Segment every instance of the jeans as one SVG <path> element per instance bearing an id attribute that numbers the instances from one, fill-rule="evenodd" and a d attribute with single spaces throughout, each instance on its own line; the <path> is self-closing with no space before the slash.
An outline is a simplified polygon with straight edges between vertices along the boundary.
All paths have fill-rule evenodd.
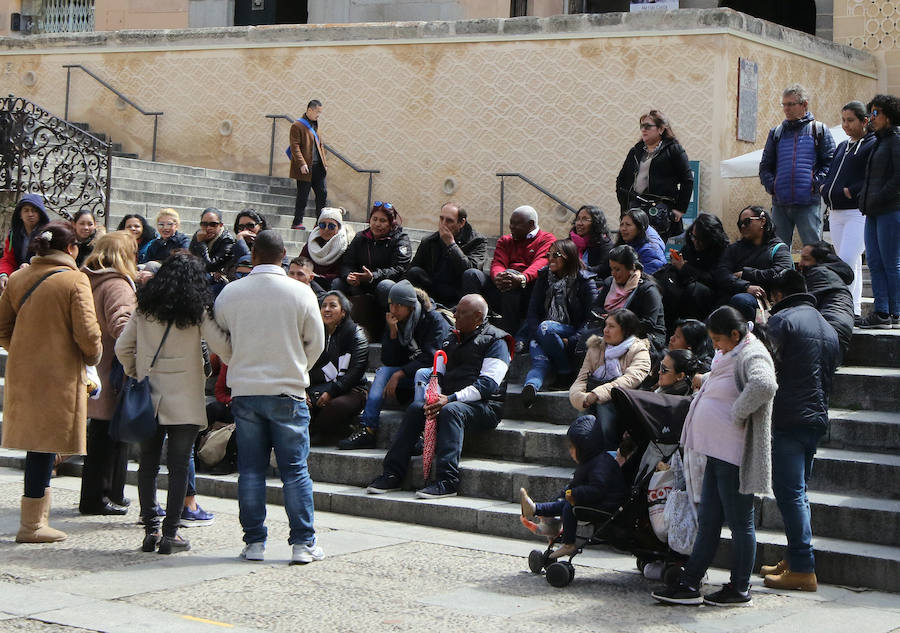
<path id="1" fill-rule="evenodd" d="M 861 300 L 863 283 L 862 276 L 862 256 L 865 246 L 865 218 L 858 209 L 849 209 L 845 210 L 830 210 L 830 230 L 836 252 L 839 257 L 853 269 L 854 279 L 849 288 L 852 296 L 855 315 L 861 315 Z"/>
<path id="2" fill-rule="evenodd" d="M 24 475 L 24 496 L 30 498 L 44 498 L 46 487 L 49 487 L 54 463 L 56 455 L 53 453 L 46 453 L 31 451 L 26 452 Z"/>
<path id="3" fill-rule="evenodd" d="M 308 472 L 307 459 L 309 452 L 309 412 L 305 401 L 286 396 L 236 396 L 231 403 L 236 425 L 236 440 L 238 452 L 238 485 L 239 519 L 244 531 L 244 543 L 266 542 L 266 474 L 270 461 L 270 454 L 273 449 L 283 485 L 284 506 L 290 525 L 289 544 L 312 544 L 316 541 L 313 520 L 314 512 L 312 482 Z"/>
<path id="4" fill-rule="evenodd" d="M 811 474 L 813 461 L 818 443 L 823 434 L 822 430 L 806 427 L 773 430 L 772 447 L 772 487 L 783 521 L 788 544 L 787 555 L 790 570 L 801 573 L 810 573 L 815 571 L 815 562 L 811 540 L 810 509 L 807 494 L 807 483 Z"/>
<path id="5" fill-rule="evenodd" d="M 321 163 L 313 163 L 310 170 L 311 179 L 308 181 L 297 180 L 297 194 L 295 204 L 295 210 L 294 219 L 291 225 L 301 224 L 303 220 L 309 194 L 311 189 L 315 192 L 316 206 L 316 218 L 323 207 L 326 207 L 327 193 L 327 188 L 325 179 L 326 172 Z"/>
<path id="6" fill-rule="evenodd" d="M 464 272 L 462 278 L 462 294 L 480 293 L 489 304 L 490 308 L 500 313 L 501 317 L 501 328 L 519 340 L 525 336 L 524 329 L 524 317 L 527 311 L 534 282 L 528 283 L 524 288 L 518 287 L 502 292 L 497 288 L 489 275 L 480 270 L 470 269 Z"/>
<path id="7" fill-rule="evenodd" d="M 682 576 L 682 582 L 692 587 L 699 588 L 702 579 L 713 560 L 719 544 L 722 525 L 727 522 L 732 534 L 732 548 L 731 582 L 735 589 L 742 591 L 748 590 L 750 577 L 755 560 L 756 544 L 754 517 L 754 495 L 739 493 L 739 467 L 708 456 L 702 487 L 701 499 L 698 514 L 698 531 L 692 551 Z"/>
<path id="8" fill-rule="evenodd" d="M 91 511 L 103 506 L 105 497 L 118 504 L 123 501 L 127 470 L 128 452 L 128 443 L 113 440 L 109 434 L 109 420 L 89 419 L 87 430 L 87 453 L 84 460 L 79 508 L 83 511 Z"/>
<path id="9" fill-rule="evenodd" d="M 384 389 L 393 374 L 401 369 L 400 367 L 382 366 L 377 369 L 371 386 L 369 390 L 364 409 L 360 419 L 360 425 L 374 429 L 378 429 L 380 422 L 380 414 L 382 409 L 384 397 Z M 409 388 L 413 387 L 413 381 L 405 376 L 398 381 L 398 386 Z"/>
<path id="10" fill-rule="evenodd" d="M 790 248 L 792 244 L 795 225 L 802 244 L 815 243 L 821 239 L 823 222 L 822 208 L 819 203 L 807 205 L 785 205 L 773 203 L 772 208 L 773 219 L 775 224 L 776 235 Z"/>
<path id="11" fill-rule="evenodd" d="M 875 312 L 900 315 L 900 210 L 889 213 L 866 217 L 865 232 L 866 258 L 870 270 Z"/>
<path id="12" fill-rule="evenodd" d="M 577 520 L 574 514 L 573 508 L 569 502 L 565 500 L 556 500 L 558 501 L 539 503 L 535 504 L 535 515 L 546 517 L 561 517 L 563 526 L 562 535 L 562 543 L 567 544 L 574 544 L 577 533 Z"/>
<path id="13" fill-rule="evenodd" d="M 558 374 L 563 375 L 571 373 L 569 358 L 562 338 L 568 338 L 577 332 L 571 325 L 547 320 L 540 323 L 530 345 L 531 368 L 527 373 L 525 384 L 531 384 L 539 391 L 551 369 L 555 369 Z"/>
<path id="14" fill-rule="evenodd" d="M 141 514 L 147 533 L 158 531 L 160 521 L 156 511 L 157 503 L 157 479 L 164 440 L 168 435 L 167 451 L 168 486 L 167 495 L 167 513 L 162 524 L 162 535 L 171 538 L 175 536 L 180 523 L 188 479 L 188 466 L 199 427 L 195 425 L 158 425 L 156 433 L 148 439 L 140 443 L 140 462 L 138 474 L 138 487 Z"/>
<path id="15" fill-rule="evenodd" d="M 185 496 L 196 496 L 196 477 L 195 454 L 195 449 L 191 449 L 188 465 L 188 476 Z"/>

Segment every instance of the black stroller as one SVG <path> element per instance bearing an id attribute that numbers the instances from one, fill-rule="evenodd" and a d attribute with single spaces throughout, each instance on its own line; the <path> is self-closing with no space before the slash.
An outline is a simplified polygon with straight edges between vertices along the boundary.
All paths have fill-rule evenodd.
<path id="1" fill-rule="evenodd" d="M 528 557 L 529 568 L 535 575 L 545 571 L 546 581 L 555 587 L 565 587 L 573 581 L 575 572 L 571 560 L 588 545 L 607 545 L 616 550 L 632 553 L 636 558 L 637 567 L 643 572 L 644 566 L 651 562 L 660 561 L 664 563 L 663 579 L 667 584 L 676 582 L 687 557 L 673 551 L 657 538 L 651 526 L 648 511 L 648 486 L 656 464 L 641 469 L 642 457 L 651 443 L 660 451 L 660 461 L 668 462 L 677 449 L 682 429 L 689 408 L 690 398 L 636 390 L 613 388 L 612 394 L 619 437 L 627 431 L 639 447 L 622 466 L 625 480 L 633 482 L 625 501 L 613 511 L 577 506 L 572 509 L 579 522 L 579 533 L 576 537 L 576 552 L 566 560 L 552 560 L 548 557 L 561 542 L 561 534 L 551 540 L 545 551 L 533 550 Z"/>

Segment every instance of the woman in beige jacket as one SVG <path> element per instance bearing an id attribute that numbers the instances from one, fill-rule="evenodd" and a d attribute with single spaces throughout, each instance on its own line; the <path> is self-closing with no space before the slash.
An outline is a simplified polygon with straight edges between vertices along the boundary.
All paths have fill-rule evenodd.
<path id="1" fill-rule="evenodd" d="M 602 432 L 603 450 L 616 450 L 621 437 L 616 424 L 614 408 L 611 401 L 611 392 L 614 387 L 627 388 L 637 388 L 649 374 L 651 366 L 649 341 L 638 337 L 641 325 L 637 316 L 628 309 L 620 309 L 609 314 L 606 319 L 602 337 L 592 336 L 588 341 L 588 351 L 578 376 L 569 391 L 570 402 L 577 410 L 584 410 L 595 417 Z"/>
<path id="2" fill-rule="evenodd" d="M 52 542 L 66 539 L 66 534 L 47 525 L 51 500 L 49 485 L 55 454 L 84 454 L 88 393 L 85 365 L 95 365 L 101 357 L 101 333 L 96 318 L 90 284 L 84 274 L 78 271 L 75 262 L 78 251 L 74 230 L 70 222 L 56 221 L 43 226 L 31 239 L 31 249 L 37 253 L 29 266 L 13 273 L 0 300 L 0 345 L 9 351 L 3 407 L 2 447 L 27 451 L 24 477 L 25 491 L 21 501 L 21 520 L 16 542 Z"/>
<path id="3" fill-rule="evenodd" d="M 200 260 L 188 253 L 169 256 L 154 277 L 139 289 L 137 309 L 115 344 L 115 352 L 127 375 L 139 379 L 149 376 L 153 404 L 157 413 L 158 425 L 156 434 L 141 443 L 138 488 L 142 519 L 146 530 L 141 550 L 152 553 L 159 546 L 159 553 L 164 554 L 191 549 L 188 541 L 177 534 L 188 480 L 188 463 L 197 433 L 206 427 L 204 386 L 205 378 L 200 339 L 205 339 L 209 346 L 226 364 L 230 362 L 230 343 L 227 335 L 216 324 L 209 314 L 212 299 L 204 267 Z M 167 510 L 160 535 L 160 519 L 157 513 L 157 480 L 163 443 L 167 436 L 168 479 Z M 159 348 L 159 357 L 151 371 L 150 365 Z"/>

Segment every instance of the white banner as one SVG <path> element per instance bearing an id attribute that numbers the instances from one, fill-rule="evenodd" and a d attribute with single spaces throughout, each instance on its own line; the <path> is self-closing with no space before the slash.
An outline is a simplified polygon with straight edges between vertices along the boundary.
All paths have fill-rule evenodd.
<path id="1" fill-rule="evenodd" d="M 633 12 L 651 10 L 658 10 L 679 9 L 679 0 L 631 0 L 630 9 Z"/>

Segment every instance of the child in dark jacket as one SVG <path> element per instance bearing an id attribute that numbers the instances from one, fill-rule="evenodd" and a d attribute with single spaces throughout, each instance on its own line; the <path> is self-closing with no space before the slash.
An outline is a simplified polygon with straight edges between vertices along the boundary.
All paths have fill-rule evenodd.
<path id="1" fill-rule="evenodd" d="M 613 512 L 624 500 L 628 489 L 620 468 L 636 450 L 636 443 L 627 434 L 622 440 L 614 457 L 602 449 L 602 434 L 592 416 L 581 416 L 568 428 L 569 449 L 572 459 L 578 464 L 566 488 L 557 500 L 543 503 L 535 503 L 524 488 L 520 489 L 522 516 L 529 521 L 536 516 L 562 518 L 562 545 L 549 556 L 551 560 L 574 555 L 577 549 L 575 545 L 577 521 L 572 508 L 577 505 Z"/>

